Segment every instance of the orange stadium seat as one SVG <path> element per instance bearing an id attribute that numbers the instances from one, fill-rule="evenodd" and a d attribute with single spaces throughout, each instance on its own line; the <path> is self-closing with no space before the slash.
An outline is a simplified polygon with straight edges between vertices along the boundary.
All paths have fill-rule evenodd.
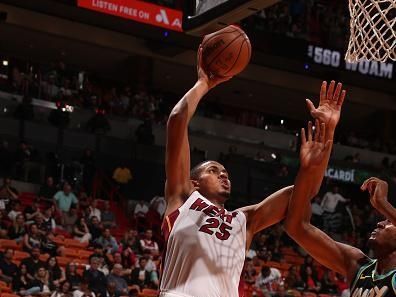
<path id="1" fill-rule="evenodd" d="M 311 292 L 303 292 L 303 297 L 317 297 L 317 295 L 315 293 Z"/>
<path id="2" fill-rule="evenodd" d="M 143 289 L 143 290 L 139 295 L 139 297 L 157 297 L 159 293 L 157 290 L 149 289 Z"/>
<path id="3" fill-rule="evenodd" d="M 14 240 L 4 239 L 0 239 L 0 246 L 5 249 L 8 248 L 10 248 L 16 250 L 20 250 L 21 248 L 21 246 Z"/>
<path id="4" fill-rule="evenodd" d="M 2 297 L 18 297 L 20 296 L 15 294 L 9 293 L 3 293 L 2 291 L 1 296 Z"/>
<path id="5" fill-rule="evenodd" d="M 70 258 L 64 257 L 57 257 L 58 265 L 62 267 L 66 267 L 66 265 L 72 261 Z"/>
<path id="6" fill-rule="evenodd" d="M 80 241 L 73 239 L 65 239 L 64 241 L 64 245 L 67 247 L 80 248 L 85 249 L 88 245 L 88 243 L 81 243 Z"/>
<path id="7" fill-rule="evenodd" d="M 46 262 L 50 256 L 49 254 L 40 254 L 40 255 L 39 259 L 44 262 Z"/>
<path id="8" fill-rule="evenodd" d="M 79 258 L 79 250 L 74 248 L 66 248 L 65 247 L 64 252 L 65 257 L 71 258 L 76 259 L 74 258 Z"/>
<path id="9" fill-rule="evenodd" d="M 21 251 L 17 251 L 19 250 L 15 251 L 14 255 L 13 260 L 21 260 L 29 257 L 30 256 L 29 253 Z"/>
<path id="10" fill-rule="evenodd" d="M 83 250 L 79 250 L 79 258 L 82 259 L 88 259 L 93 253 L 93 251 Z"/>

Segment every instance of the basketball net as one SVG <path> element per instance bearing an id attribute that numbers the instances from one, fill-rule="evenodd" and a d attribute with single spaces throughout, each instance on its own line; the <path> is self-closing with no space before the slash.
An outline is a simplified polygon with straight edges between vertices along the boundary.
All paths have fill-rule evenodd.
<path id="1" fill-rule="evenodd" d="M 345 58 L 347 62 L 353 63 L 365 60 L 384 62 L 390 59 L 396 61 L 396 0 L 349 0 L 349 7 L 351 19 L 350 22 L 350 38 L 347 52 Z"/>

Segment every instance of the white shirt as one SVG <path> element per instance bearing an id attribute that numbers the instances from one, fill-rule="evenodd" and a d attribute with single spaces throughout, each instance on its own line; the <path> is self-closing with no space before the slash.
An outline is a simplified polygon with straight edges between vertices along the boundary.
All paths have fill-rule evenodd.
<path id="1" fill-rule="evenodd" d="M 312 212 L 312 214 L 317 215 L 322 215 L 324 211 L 323 210 L 323 209 L 320 204 L 319 204 L 315 202 L 314 203 L 313 202 L 311 206 Z"/>
<path id="2" fill-rule="evenodd" d="M 256 286 L 263 289 L 263 288 L 268 290 L 269 291 L 273 291 L 272 289 L 272 285 L 276 283 L 279 283 L 281 279 L 281 273 L 278 269 L 274 268 L 270 268 L 270 275 L 264 278 L 263 277 L 261 273 L 261 271 L 256 280 Z"/>
<path id="3" fill-rule="evenodd" d="M 14 222 L 16 217 L 20 214 L 22 214 L 22 212 L 21 211 L 17 211 L 11 210 L 8 215 L 8 216 L 12 222 Z"/>
<path id="4" fill-rule="evenodd" d="M 152 205 L 156 204 L 156 210 L 159 214 L 161 218 L 162 218 L 165 212 L 166 208 L 166 202 L 164 197 L 158 196 L 156 196 L 151 200 L 150 205 Z"/>
<path id="5" fill-rule="evenodd" d="M 334 212 L 336 208 L 339 201 L 345 202 L 348 200 L 338 193 L 327 192 L 323 198 L 321 205 L 324 211 L 326 211 L 332 213 Z"/>
<path id="6" fill-rule="evenodd" d="M 148 211 L 149 210 L 147 205 L 145 204 L 141 205 L 143 204 L 138 203 L 135 207 L 134 214 L 135 215 L 139 213 L 144 213 L 145 215 Z"/>
<path id="7" fill-rule="evenodd" d="M 98 208 L 94 208 L 90 207 L 89 210 L 90 210 L 89 217 L 90 218 L 94 216 L 96 216 L 100 222 L 101 220 L 101 212 Z"/>
<path id="8" fill-rule="evenodd" d="M 84 292 L 83 292 L 79 290 L 75 290 L 73 293 L 73 297 L 80 297 L 84 295 Z M 96 297 L 94 292 L 91 292 L 92 296 L 92 297 Z"/>

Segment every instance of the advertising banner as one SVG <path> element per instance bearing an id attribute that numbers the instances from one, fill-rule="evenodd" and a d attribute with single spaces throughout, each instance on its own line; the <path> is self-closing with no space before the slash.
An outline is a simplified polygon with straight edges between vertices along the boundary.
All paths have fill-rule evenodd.
<path id="1" fill-rule="evenodd" d="M 142 1 L 132 0 L 78 0 L 77 5 L 82 8 L 90 9 L 95 11 L 120 17 L 147 24 L 176 31 L 182 31 L 182 23 L 183 15 L 182 11 L 176 10 Z"/>

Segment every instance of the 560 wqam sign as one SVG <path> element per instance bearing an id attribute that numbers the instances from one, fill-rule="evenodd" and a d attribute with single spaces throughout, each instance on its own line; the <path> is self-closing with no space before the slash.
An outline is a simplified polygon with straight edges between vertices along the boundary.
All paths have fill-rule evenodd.
<path id="1" fill-rule="evenodd" d="M 182 21 L 183 15 L 181 11 L 141 1 L 133 0 L 78 0 L 78 6 L 84 8 L 132 20 L 176 31 L 182 31 Z"/>

